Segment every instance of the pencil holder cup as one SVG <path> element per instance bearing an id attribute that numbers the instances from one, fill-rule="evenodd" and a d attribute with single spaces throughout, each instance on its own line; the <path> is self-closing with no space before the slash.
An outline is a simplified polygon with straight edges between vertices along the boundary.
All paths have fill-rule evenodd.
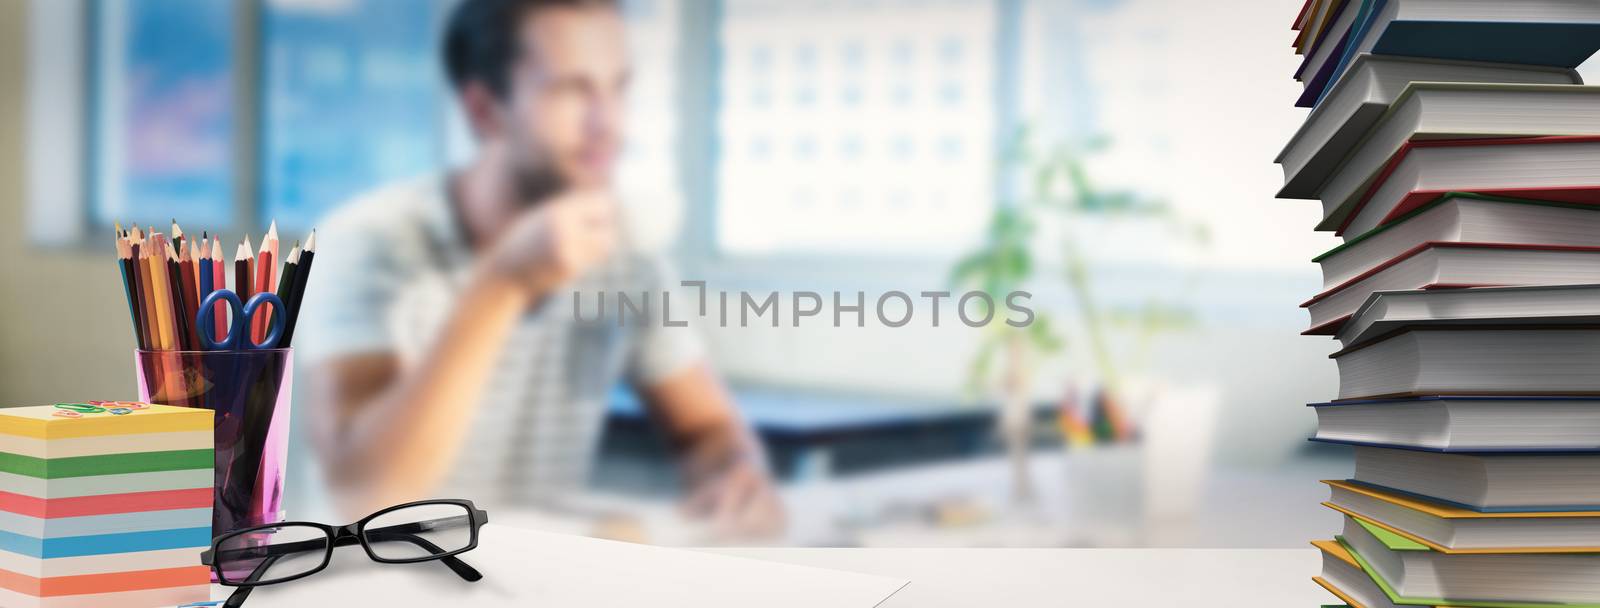
<path id="1" fill-rule="evenodd" d="M 292 348 L 277 349 L 193 351 L 155 350 L 135 350 L 135 364 L 140 400 L 151 403 L 207 409 L 214 411 L 215 462 L 213 537 L 240 528 L 283 521 L 282 500 L 289 437 L 293 367 Z"/>

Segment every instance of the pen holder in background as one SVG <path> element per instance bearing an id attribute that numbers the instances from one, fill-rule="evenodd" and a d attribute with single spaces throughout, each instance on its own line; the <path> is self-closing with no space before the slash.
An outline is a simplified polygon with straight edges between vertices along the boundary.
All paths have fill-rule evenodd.
<path id="1" fill-rule="evenodd" d="M 282 500 L 290 423 L 290 399 L 292 392 L 292 348 L 275 349 L 192 351 L 156 350 L 135 350 L 135 364 L 140 399 L 145 402 L 208 409 L 214 411 L 215 465 L 213 536 L 250 526 L 283 521 Z"/>

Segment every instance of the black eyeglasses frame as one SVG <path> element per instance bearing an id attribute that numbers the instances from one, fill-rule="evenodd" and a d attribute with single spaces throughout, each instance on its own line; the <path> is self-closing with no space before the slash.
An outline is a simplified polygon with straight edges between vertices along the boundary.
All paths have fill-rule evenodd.
<path id="1" fill-rule="evenodd" d="M 320 572 L 329 566 L 334 549 L 358 543 L 371 560 L 381 563 L 397 564 L 442 561 L 465 580 L 474 581 L 481 579 L 481 574 L 470 566 L 454 557 L 478 547 L 480 528 L 488 522 L 488 514 L 466 499 L 432 499 L 409 502 L 388 507 L 370 514 L 356 522 L 341 526 L 305 521 L 286 521 L 235 530 L 213 538 L 210 548 L 201 553 L 201 563 L 211 567 L 219 584 L 234 587 L 253 587 L 273 585 L 295 581 Z M 325 547 L 321 563 L 315 568 L 283 578 L 266 581 L 231 581 L 215 558 L 226 541 L 243 535 L 292 526 L 313 528 L 323 531 L 327 538 L 299 541 L 303 543 L 321 542 Z M 372 520 L 394 511 L 426 505 L 454 505 L 464 507 L 469 517 L 469 543 L 464 547 L 446 552 L 414 558 L 389 558 L 378 555 L 369 543 L 366 527 Z M 413 536 L 404 540 L 426 543 L 424 539 Z"/>

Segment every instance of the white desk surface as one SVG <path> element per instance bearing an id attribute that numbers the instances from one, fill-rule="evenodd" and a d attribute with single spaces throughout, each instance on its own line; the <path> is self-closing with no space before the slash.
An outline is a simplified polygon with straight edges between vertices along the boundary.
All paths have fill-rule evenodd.
<path id="1" fill-rule="evenodd" d="M 911 581 L 878 606 L 882 608 L 947 608 L 979 606 L 1259 607 L 1316 606 L 1335 600 L 1309 580 L 1320 570 L 1320 558 L 1313 548 L 1298 549 L 966 549 L 724 548 L 688 550 Z M 495 527 L 485 528 L 485 545 L 461 556 L 486 574 L 478 584 L 461 581 L 439 564 L 376 565 L 356 547 L 341 548 L 329 570 L 304 580 L 256 590 L 246 605 L 257 607 L 323 605 L 445 606 L 468 605 L 611 606 L 636 605 L 640 591 L 627 591 L 628 576 L 609 577 L 608 566 L 582 566 L 582 574 L 566 573 L 567 581 L 545 581 L 566 561 L 608 565 L 607 559 L 580 548 L 575 538 L 538 533 L 526 535 L 557 551 L 487 542 Z M 671 597 L 652 596 L 651 606 L 751 605 L 749 583 L 760 568 L 747 568 L 741 577 L 739 565 L 681 556 L 663 563 L 682 572 L 662 572 L 664 577 L 694 586 Z M 863 597 L 861 590 L 885 589 L 881 579 L 846 581 L 834 597 Z M 801 568 L 783 582 L 833 584 L 826 577 L 813 579 Z M 773 584 L 772 599 L 804 595 L 804 589 L 785 589 Z M 574 584 L 573 576 L 594 582 L 594 598 L 587 597 L 588 587 Z M 223 599 L 233 590 L 214 586 L 213 598 Z M 519 530 L 502 527 L 501 539 L 516 536 Z M 843 608 L 868 608 L 855 599 Z M 768 605 L 790 605 L 780 601 L 760 601 Z M 715 565 L 716 574 L 703 571 Z"/>
<path id="2" fill-rule="evenodd" d="M 711 549 L 723 554 L 910 579 L 911 583 L 882 604 L 880 608 L 943 608 L 1001 606 L 1010 608 L 1055 607 L 1200 607 L 1259 608 L 1312 607 L 1340 602 L 1309 579 L 1320 572 L 1321 559 L 1315 548 L 1298 549 L 734 549 Z"/>

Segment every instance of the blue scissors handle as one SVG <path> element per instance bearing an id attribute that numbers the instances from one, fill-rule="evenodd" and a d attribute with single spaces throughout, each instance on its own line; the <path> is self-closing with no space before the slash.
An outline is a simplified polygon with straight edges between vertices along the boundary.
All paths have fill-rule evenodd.
<path id="1" fill-rule="evenodd" d="M 200 305 L 196 320 L 200 340 L 203 347 L 208 350 L 256 350 L 273 348 L 280 338 L 284 328 L 285 317 L 283 304 L 276 294 L 271 292 L 261 292 L 252 297 L 244 304 L 233 290 L 219 289 L 206 296 Z M 254 342 L 248 332 L 249 326 L 264 303 L 271 304 L 273 309 L 279 313 L 270 315 L 269 330 L 261 343 Z M 215 305 L 220 302 L 226 302 L 232 313 L 226 336 L 219 341 L 215 335 L 215 326 L 213 322 Z"/>

